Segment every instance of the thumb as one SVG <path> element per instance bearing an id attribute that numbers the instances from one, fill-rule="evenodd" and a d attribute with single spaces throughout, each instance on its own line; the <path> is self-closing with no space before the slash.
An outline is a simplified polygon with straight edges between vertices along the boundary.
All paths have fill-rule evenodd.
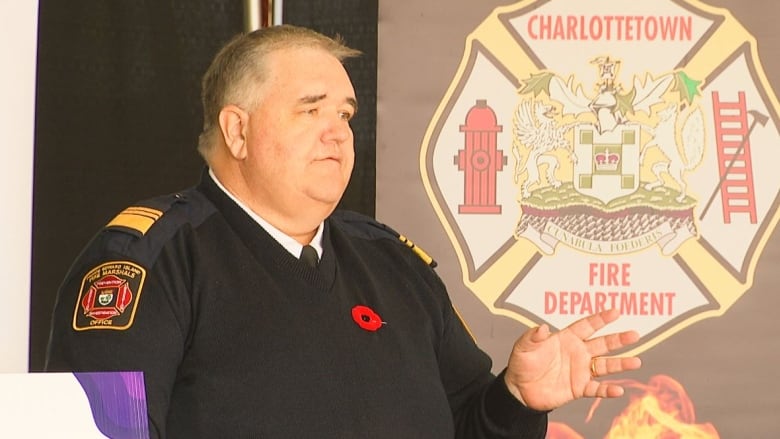
<path id="1" fill-rule="evenodd" d="M 549 326 L 546 324 L 544 324 L 538 327 L 537 327 L 535 331 L 532 331 L 531 336 L 531 342 L 538 343 L 546 340 L 550 337 L 551 333 Z"/>
<path id="2" fill-rule="evenodd" d="M 548 339 L 551 334 L 549 326 L 546 323 L 538 327 L 530 329 L 523 334 L 517 342 L 517 346 L 522 351 L 534 350 L 536 344 L 540 343 Z"/>

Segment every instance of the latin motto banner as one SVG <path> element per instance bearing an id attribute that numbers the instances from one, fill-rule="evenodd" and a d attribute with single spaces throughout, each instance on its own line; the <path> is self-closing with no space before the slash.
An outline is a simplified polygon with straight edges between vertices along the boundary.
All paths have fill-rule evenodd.
<path id="1" fill-rule="evenodd" d="M 628 2 L 619 0 L 532 0 L 517 2 L 450 2 L 431 0 L 403 6 L 389 2 L 380 4 L 377 176 L 377 218 L 394 226 L 434 257 L 457 307 L 500 372 L 515 339 L 527 328 L 547 323 L 556 330 L 594 312 L 617 307 L 622 317 L 608 332 L 635 329 L 641 334 L 639 342 L 620 354 L 642 356 L 644 369 L 613 378 L 628 390 L 624 397 L 612 400 L 582 400 L 552 412 L 548 438 L 701 438 L 772 437 L 780 426 L 776 415 L 780 402 L 775 364 L 780 360 L 780 325 L 772 313 L 780 304 L 775 291 L 779 246 L 776 230 L 780 212 L 780 106 L 774 90 L 780 85 L 780 40 L 767 17 L 777 17 L 780 7 L 773 2 L 666 0 Z"/>

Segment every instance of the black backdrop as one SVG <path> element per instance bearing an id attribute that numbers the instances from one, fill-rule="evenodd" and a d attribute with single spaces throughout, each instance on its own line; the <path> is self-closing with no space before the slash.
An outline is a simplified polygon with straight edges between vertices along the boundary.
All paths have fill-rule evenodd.
<path id="1" fill-rule="evenodd" d="M 195 149 L 202 121 L 199 99 L 199 79 L 217 49 L 243 27 L 243 0 L 39 0 L 38 66 L 36 108 L 29 371 L 40 371 L 43 367 L 51 311 L 56 291 L 72 260 L 95 232 L 125 206 L 154 195 L 172 192 L 196 183 L 203 165 Z M 360 112 L 354 120 L 356 167 L 341 206 L 374 216 L 375 208 L 375 156 L 377 0 L 284 0 L 284 22 L 311 27 L 329 35 L 341 34 L 349 45 L 364 52 L 364 56 L 346 64 L 359 96 Z"/>

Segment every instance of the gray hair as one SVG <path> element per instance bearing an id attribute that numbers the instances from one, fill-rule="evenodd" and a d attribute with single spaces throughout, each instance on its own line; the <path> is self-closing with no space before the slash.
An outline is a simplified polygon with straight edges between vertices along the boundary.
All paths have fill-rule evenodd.
<path id="1" fill-rule="evenodd" d="M 247 109 L 255 109 L 258 97 L 255 93 L 246 93 L 266 81 L 267 73 L 265 60 L 270 53 L 282 49 L 297 47 L 319 48 L 329 53 L 342 62 L 349 58 L 359 56 L 361 52 L 346 46 L 340 36 L 331 38 L 310 29 L 291 25 L 280 25 L 259 29 L 249 33 L 240 34 L 231 39 L 217 54 L 202 78 L 201 98 L 203 110 L 203 129 L 199 137 L 198 150 L 205 159 L 211 147 L 212 132 L 219 126 L 218 117 L 224 105 L 235 104 Z"/>

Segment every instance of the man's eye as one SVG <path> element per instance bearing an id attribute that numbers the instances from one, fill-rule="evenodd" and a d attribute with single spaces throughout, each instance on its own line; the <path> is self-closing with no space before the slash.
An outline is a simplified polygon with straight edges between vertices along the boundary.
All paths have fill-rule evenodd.
<path id="1" fill-rule="evenodd" d="M 353 116 L 351 112 L 343 111 L 345 112 L 340 112 L 339 115 L 342 120 L 346 120 L 347 121 L 351 120 L 352 116 Z"/>
<path id="2" fill-rule="evenodd" d="M 305 110 L 306 114 L 312 115 L 316 115 L 318 113 L 318 109 L 316 108 L 313 108 Z"/>

